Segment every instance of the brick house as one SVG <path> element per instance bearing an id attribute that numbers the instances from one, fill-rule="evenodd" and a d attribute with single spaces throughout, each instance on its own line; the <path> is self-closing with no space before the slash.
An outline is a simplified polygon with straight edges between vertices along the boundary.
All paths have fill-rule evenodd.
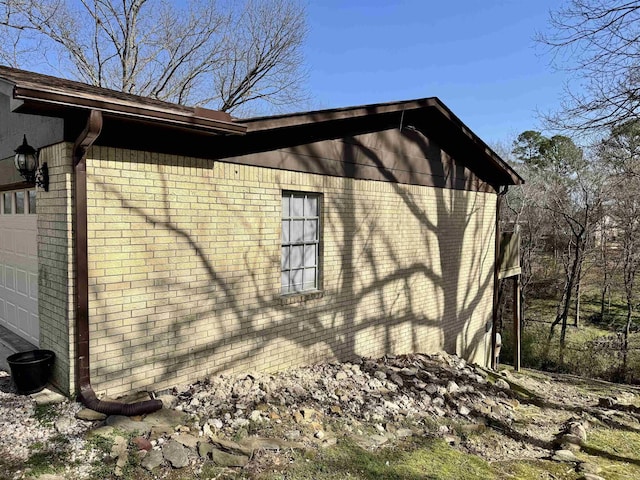
<path id="1" fill-rule="evenodd" d="M 0 66 L 0 325 L 57 354 L 54 381 L 64 392 L 75 392 L 90 380 L 96 391 L 114 396 L 138 389 L 161 389 L 221 372 L 258 370 L 271 371 L 315 361 L 408 352 L 447 350 L 484 365 L 489 365 L 496 276 L 496 211 L 500 189 L 523 180 L 436 98 L 239 120 L 220 112 L 181 106 Z M 13 151 L 25 136 L 48 168 L 48 192 L 23 181 L 13 166 Z"/>

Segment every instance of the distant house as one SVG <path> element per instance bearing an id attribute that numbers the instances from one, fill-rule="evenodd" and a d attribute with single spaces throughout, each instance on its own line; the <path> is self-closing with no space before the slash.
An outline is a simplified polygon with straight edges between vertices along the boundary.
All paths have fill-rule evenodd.
<path id="1" fill-rule="evenodd" d="M 67 393 L 76 391 L 90 381 L 96 391 L 114 396 L 138 389 L 161 389 L 218 373 L 256 370 L 271 371 L 322 360 L 445 350 L 484 365 L 489 364 L 496 264 L 496 204 L 500 187 L 522 183 L 521 178 L 436 98 L 387 103 L 249 119 L 234 119 L 224 113 L 186 107 L 0 66 L 0 224 L 0 323 L 36 345 L 57 352 L 54 382 Z M 14 167 L 14 149 L 23 142 L 23 134 L 48 168 L 48 191 L 22 179 Z"/>

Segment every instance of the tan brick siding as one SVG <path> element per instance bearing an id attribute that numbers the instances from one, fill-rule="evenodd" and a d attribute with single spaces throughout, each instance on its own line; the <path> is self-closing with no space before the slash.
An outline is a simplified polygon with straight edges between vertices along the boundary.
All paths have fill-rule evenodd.
<path id="1" fill-rule="evenodd" d="M 113 395 L 147 387 L 160 389 L 222 372 L 261 370 L 271 371 L 328 358 L 349 359 L 356 355 L 375 356 L 388 352 L 435 351 L 445 348 L 481 363 L 488 361 L 486 323 L 491 320 L 494 258 L 495 195 L 301 173 L 94 146 L 88 156 L 90 336 L 92 382 L 97 391 Z M 283 189 L 322 193 L 321 295 L 284 298 L 280 295 L 281 194 Z"/>
<path id="2" fill-rule="evenodd" d="M 73 189 L 72 144 L 57 144 L 40 150 L 39 157 L 41 162 L 47 162 L 49 170 L 49 192 L 38 189 L 37 198 L 38 260 L 39 264 L 38 297 L 40 325 L 40 348 L 53 350 L 56 354 L 53 382 L 68 394 L 73 388 L 75 348 L 74 343 L 74 288 L 73 243 L 73 208 L 72 195 Z"/>

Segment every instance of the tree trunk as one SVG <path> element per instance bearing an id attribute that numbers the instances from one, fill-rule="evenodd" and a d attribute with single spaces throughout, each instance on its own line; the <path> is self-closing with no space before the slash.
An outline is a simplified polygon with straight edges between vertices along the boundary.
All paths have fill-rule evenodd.
<path id="1" fill-rule="evenodd" d="M 555 326 L 561 323 L 560 344 L 560 362 L 563 363 L 564 359 L 564 353 L 566 342 L 567 321 L 571 304 L 573 290 L 577 281 L 577 277 L 580 269 L 584 247 L 581 234 L 576 240 L 576 246 L 571 267 L 564 290 L 558 315 L 551 326 L 549 338 L 553 336 Z"/>
<path id="2" fill-rule="evenodd" d="M 576 292 L 575 311 L 574 326 L 577 328 L 581 327 L 580 326 L 580 314 L 581 292 L 581 282 L 579 278 L 576 287 Z"/>
<path id="3" fill-rule="evenodd" d="M 623 347 L 623 363 L 622 370 L 623 378 L 627 378 L 628 354 L 628 344 L 630 329 L 632 318 L 632 306 L 630 302 L 627 302 L 627 319 L 624 332 Z"/>

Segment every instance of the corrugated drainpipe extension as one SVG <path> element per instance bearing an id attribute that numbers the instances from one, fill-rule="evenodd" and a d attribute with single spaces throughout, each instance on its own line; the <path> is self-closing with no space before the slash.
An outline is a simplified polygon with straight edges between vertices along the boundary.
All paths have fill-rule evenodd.
<path id="1" fill-rule="evenodd" d="M 501 237 L 500 222 L 500 216 L 502 200 L 508 189 L 508 185 L 502 188 L 498 187 L 498 193 L 496 203 L 495 247 L 494 278 L 493 307 L 492 318 L 491 352 L 490 364 L 492 369 L 496 369 L 495 360 L 495 352 L 497 335 L 498 313 L 499 290 L 500 248 Z"/>
<path id="2" fill-rule="evenodd" d="M 110 415 L 122 415 L 129 416 L 140 415 L 153 412 L 162 408 L 162 402 L 158 400 L 150 400 L 129 404 L 118 402 L 99 400 L 91 386 L 90 377 L 88 293 L 87 201 L 86 154 L 100 134 L 102 127 L 102 115 L 100 111 L 92 110 L 90 114 L 85 128 L 75 142 L 73 153 L 75 180 L 75 229 L 76 305 L 76 374 L 78 390 L 78 400 L 91 410 Z"/>

